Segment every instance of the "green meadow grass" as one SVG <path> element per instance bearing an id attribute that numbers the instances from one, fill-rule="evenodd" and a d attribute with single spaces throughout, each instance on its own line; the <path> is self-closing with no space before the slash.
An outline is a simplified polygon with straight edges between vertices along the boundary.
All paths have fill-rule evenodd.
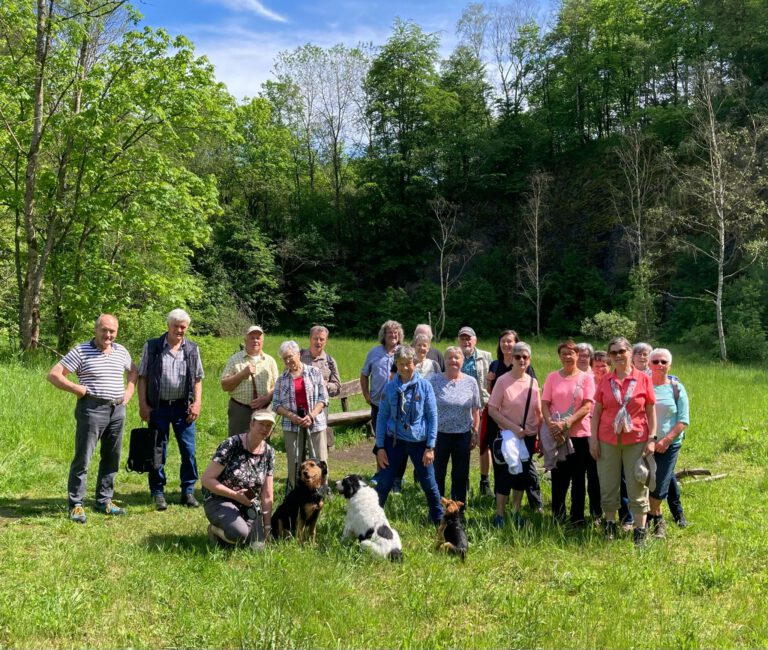
<path id="1" fill-rule="evenodd" d="M 178 451 L 172 442 L 168 467 L 171 507 L 164 513 L 154 512 L 143 475 L 119 472 L 116 497 L 129 509 L 126 518 L 110 520 L 89 510 L 85 527 L 67 521 L 66 480 L 73 447 L 74 397 L 56 390 L 43 379 L 52 359 L 33 367 L 10 363 L 0 366 L 0 647 L 415 648 L 560 648 L 564 647 L 653 648 L 755 648 L 768 646 L 768 542 L 766 537 L 768 473 L 765 415 L 768 411 L 768 383 L 763 369 L 721 365 L 676 353 L 674 371 L 686 385 L 692 401 L 692 422 L 677 468 L 702 466 L 729 476 L 720 481 L 684 483 L 682 499 L 692 526 L 682 531 L 671 525 L 666 542 L 652 541 L 643 552 L 636 551 L 628 537 L 607 544 L 596 531 L 566 531 L 533 514 L 523 531 L 491 529 L 492 501 L 472 494 L 469 505 L 470 552 L 464 564 L 436 554 L 423 496 L 410 480 L 402 497 L 390 497 L 386 510 L 404 542 L 404 564 L 381 563 L 339 542 L 345 509 L 342 497 L 332 498 L 321 515 L 316 546 L 277 543 L 261 554 L 208 548 L 202 509 L 191 511 L 172 504 L 178 496 Z M 217 384 L 222 367 L 239 342 L 235 339 L 201 340 L 206 376 L 198 439 L 198 461 L 201 471 L 226 433 L 226 397 Z M 338 361 L 343 380 L 356 378 L 371 341 L 332 339 L 328 349 Z M 556 366 L 555 342 L 534 344 L 534 363 L 541 380 Z M 330 466 L 334 480 L 349 471 L 373 473 L 373 455 Z M 337 435 L 339 448 L 364 440 L 362 429 L 349 429 Z M 277 497 L 282 497 L 286 462 L 279 452 Z M 130 406 L 126 430 L 139 425 L 135 400 Z M 265 350 L 273 355 L 282 338 L 269 336 Z M 97 469 L 93 464 L 89 484 L 90 499 Z M 477 462 L 473 460 L 472 486 L 477 485 Z M 480 346 L 493 351 L 491 341 Z"/>

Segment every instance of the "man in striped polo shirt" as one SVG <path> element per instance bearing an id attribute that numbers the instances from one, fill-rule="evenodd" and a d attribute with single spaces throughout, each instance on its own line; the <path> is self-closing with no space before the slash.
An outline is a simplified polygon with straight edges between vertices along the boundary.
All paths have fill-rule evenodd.
<path id="1" fill-rule="evenodd" d="M 272 400 L 275 383 L 279 375 L 275 359 L 263 352 L 264 330 L 258 325 L 251 325 L 245 332 L 244 349 L 237 352 L 229 358 L 222 373 L 220 382 L 222 389 L 230 394 L 228 406 L 228 434 L 232 436 L 248 431 L 252 414 L 257 410 L 268 408 Z"/>
<path id="2" fill-rule="evenodd" d="M 46 378 L 57 388 L 76 394 L 78 399 L 75 411 L 76 424 L 75 452 L 70 468 L 68 483 L 68 496 L 71 520 L 80 523 L 87 522 L 83 504 L 86 492 L 87 471 L 97 443 L 101 441 L 100 459 L 96 489 L 96 510 L 108 515 L 123 515 L 126 511 L 113 503 L 114 479 L 119 467 L 126 405 L 133 395 L 137 378 L 137 370 L 127 349 L 114 341 L 118 331 L 118 319 L 110 314 L 102 314 L 96 321 L 93 340 L 75 346 L 52 368 Z M 71 373 L 77 374 L 79 384 L 71 381 L 66 377 Z M 127 385 L 123 380 L 127 374 Z"/>
<path id="3" fill-rule="evenodd" d="M 171 426 L 174 432 L 181 458 L 180 473 L 181 495 L 180 504 L 189 507 L 199 507 L 193 491 L 198 478 L 196 459 L 196 422 L 201 411 L 203 369 L 197 344 L 184 337 L 191 322 L 189 314 L 181 309 L 175 309 L 167 314 L 167 332 L 158 338 L 150 339 L 145 343 L 139 367 L 138 393 L 140 417 L 160 432 L 162 441 L 162 466 L 148 472 L 149 489 L 158 511 L 167 510 L 165 495 L 166 476 L 164 468 Z"/>

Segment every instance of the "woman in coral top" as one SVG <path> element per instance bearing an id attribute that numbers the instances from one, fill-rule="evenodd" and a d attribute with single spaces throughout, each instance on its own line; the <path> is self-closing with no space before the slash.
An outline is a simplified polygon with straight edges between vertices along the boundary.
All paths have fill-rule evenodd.
<path id="1" fill-rule="evenodd" d="M 631 365 L 632 347 L 625 337 L 617 337 L 610 341 L 608 350 L 613 362 L 614 370 L 602 378 L 595 394 L 595 403 L 591 429 L 590 452 L 597 463 L 606 538 L 615 539 L 616 527 L 615 516 L 620 504 L 620 479 L 623 466 L 631 510 L 634 516 L 634 543 L 639 546 L 644 545 L 646 535 L 645 522 L 649 504 L 647 487 L 635 478 L 635 466 L 640 458 L 654 453 L 656 436 L 655 393 L 651 378 Z"/>

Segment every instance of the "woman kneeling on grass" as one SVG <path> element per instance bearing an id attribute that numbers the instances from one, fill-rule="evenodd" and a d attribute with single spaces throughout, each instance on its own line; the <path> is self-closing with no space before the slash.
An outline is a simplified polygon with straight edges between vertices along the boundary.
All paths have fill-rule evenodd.
<path id="1" fill-rule="evenodd" d="M 668 375 L 672 362 L 671 351 L 658 347 L 651 352 L 650 357 L 652 376 L 656 399 L 655 409 L 658 423 L 659 439 L 656 444 L 654 456 L 656 461 L 656 487 L 650 494 L 649 530 L 654 537 L 661 538 L 666 537 L 666 525 L 661 512 L 662 501 L 667 497 L 679 453 L 689 420 L 689 402 L 685 387 L 676 379 Z"/>
<path id="2" fill-rule="evenodd" d="M 603 378 L 596 391 L 590 443 L 590 453 L 597 463 L 606 537 L 613 540 L 616 535 L 615 513 L 619 509 L 621 472 L 623 466 L 631 511 L 634 516 L 634 543 L 640 547 L 644 544 L 646 535 L 645 522 L 648 505 L 648 488 L 636 478 L 635 467 L 640 459 L 654 453 L 656 436 L 655 392 L 649 377 L 631 365 L 631 346 L 625 337 L 616 337 L 610 342 L 608 351 L 613 360 L 614 370 Z"/>
<path id="3" fill-rule="evenodd" d="M 211 542 L 222 545 L 248 544 L 255 549 L 261 549 L 271 530 L 271 514 L 273 502 L 273 480 L 275 456 L 274 449 L 267 443 L 275 422 L 275 415 L 270 409 L 255 411 L 252 416 L 249 432 L 228 437 L 220 444 L 202 477 L 205 514 L 209 521 L 208 536 Z"/>
<path id="4" fill-rule="evenodd" d="M 518 529 L 524 524 L 520 511 L 523 493 L 531 484 L 530 469 L 537 435 L 541 420 L 541 412 L 539 388 L 537 381 L 526 373 L 531 361 L 531 348 L 527 343 L 517 342 L 512 349 L 513 365 L 512 370 L 497 379 L 488 403 L 488 414 L 498 424 L 500 431 L 499 437 L 503 439 L 507 431 L 524 442 L 527 451 L 528 459 L 521 462 L 521 471 L 513 474 L 507 462 L 496 453 L 499 443 L 491 443 L 494 475 L 496 503 L 496 514 L 493 521 L 495 527 L 503 527 L 505 509 L 511 490 L 512 497 L 513 522 Z"/>

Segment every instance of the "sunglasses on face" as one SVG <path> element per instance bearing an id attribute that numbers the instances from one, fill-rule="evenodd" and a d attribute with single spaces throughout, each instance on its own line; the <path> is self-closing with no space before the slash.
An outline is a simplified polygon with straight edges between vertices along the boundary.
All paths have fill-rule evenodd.
<path id="1" fill-rule="evenodd" d="M 623 349 L 619 350 L 611 350 L 610 352 L 611 356 L 617 356 L 626 354 L 629 351 L 626 349 Z"/>
<path id="2" fill-rule="evenodd" d="M 664 359 L 655 359 L 650 362 L 654 365 L 662 364 L 660 365 L 668 365 L 668 361 Z"/>
<path id="3" fill-rule="evenodd" d="M 527 360 L 531 357 L 528 355 L 514 355 L 514 359 L 518 361 L 523 360 Z"/>

